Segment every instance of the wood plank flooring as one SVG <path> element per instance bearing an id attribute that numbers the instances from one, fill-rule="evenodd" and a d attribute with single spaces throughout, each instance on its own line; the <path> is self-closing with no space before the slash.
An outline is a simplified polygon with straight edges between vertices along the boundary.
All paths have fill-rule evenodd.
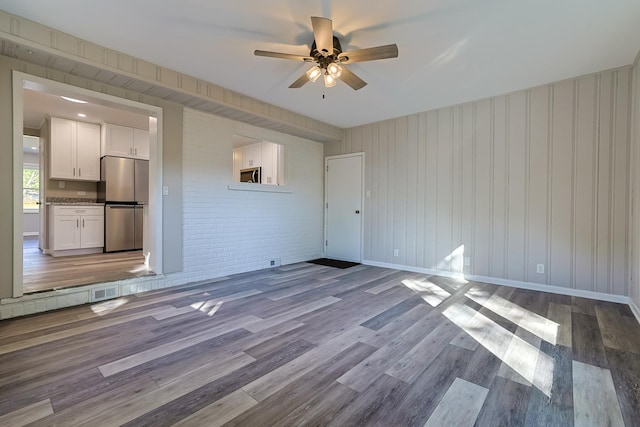
<path id="1" fill-rule="evenodd" d="M 199 426 L 362 426 L 493 426 L 514 425 L 537 426 L 640 426 L 640 328 L 628 306 L 573 297 L 529 291 L 360 265 L 343 270 L 312 264 L 300 263 L 83 306 L 0 322 L 0 425 Z"/>
<path id="2" fill-rule="evenodd" d="M 30 293 L 54 289 L 58 289 L 111 281 L 153 274 L 155 274 L 144 266 L 144 256 L 142 251 L 132 251 L 73 256 L 57 257 L 45 255 L 39 250 L 37 237 L 25 237 L 23 241 L 23 293 Z"/>

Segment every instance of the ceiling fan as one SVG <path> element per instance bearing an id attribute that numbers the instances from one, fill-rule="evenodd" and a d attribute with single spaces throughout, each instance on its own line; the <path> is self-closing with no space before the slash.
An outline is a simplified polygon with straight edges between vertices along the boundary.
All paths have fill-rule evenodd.
<path id="1" fill-rule="evenodd" d="M 347 52 L 343 52 L 338 38 L 333 35 L 332 23 L 330 19 L 319 17 L 311 17 L 314 39 L 309 56 L 298 55 L 260 50 L 255 50 L 254 55 L 260 56 L 308 62 L 316 64 L 288 87 L 291 88 L 299 88 L 309 81 L 315 82 L 322 75 L 326 87 L 334 87 L 338 78 L 357 91 L 368 84 L 343 65 L 353 63 L 398 57 L 398 49 L 396 44 L 392 44 Z"/>

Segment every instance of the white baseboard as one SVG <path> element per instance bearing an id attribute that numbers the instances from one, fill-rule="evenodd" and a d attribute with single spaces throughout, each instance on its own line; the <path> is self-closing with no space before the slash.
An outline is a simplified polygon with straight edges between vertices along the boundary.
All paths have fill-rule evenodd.
<path id="1" fill-rule="evenodd" d="M 608 294 L 599 292 L 589 291 L 535 283 L 518 281 L 491 277 L 463 274 L 464 279 L 491 284 L 500 285 L 518 288 L 586 298 L 618 303 L 627 304 L 634 310 L 631 299 L 628 296 Z M 432 275 L 436 275 L 448 277 L 460 277 L 462 273 L 455 273 L 448 271 L 444 271 L 401 265 L 365 260 L 361 264 L 380 267 L 407 271 Z M 634 314 L 640 323 L 640 311 L 636 305 Z"/>
<path id="2" fill-rule="evenodd" d="M 39 232 L 35 231 L 37 232 L 23 232 L 23 236 L 39 236 Z"/>

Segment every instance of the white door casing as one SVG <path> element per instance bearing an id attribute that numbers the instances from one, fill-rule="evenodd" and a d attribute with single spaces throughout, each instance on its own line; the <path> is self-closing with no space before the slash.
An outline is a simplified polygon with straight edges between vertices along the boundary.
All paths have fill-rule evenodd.
<path id="1" fill-rule="evenodd" d="M 361 262 L 362 258 L 363 198 L 363 177 L 364 153 L 326 157 L 325 162 L 325 257 L 335 259 L 357 262 Z"/>
<path id="2" fill-rule="evenodd" d="M 39 138 L 39 203 L 38 207 L 39 215 L 39 226 L 38 230 L 39 234 L 38 238 L 39 242 L 38 246 L 40 250 L 44 250 L 46 247 L 46 242 L 45 238 L 47 231 L 46 200 L 46 177 L 48 172 L 46 168 L 46 158 L 44 149 L 45 145 L 42 138 Z"/>
<path id="3" fill-rule="evenodd" d="M 144 252 L 149 264 L 149 268 L 158 274 L 162 274 L 163 266 L 163 213 L 162 184 L 163 180 L 162 167 L 162 142 L 163 108 L 83 88 L 12 70 L 13 142 L 13 173 L 14 183 L 22 183 L 23 163 L 22 153 L 23 145 L 23 88 L 42 91 L 52 90 L 57 92 L 64 91 L 73 96 L 84 97 L 134 109 L 144 114 L 149 113 L 149 133 L 150 137 L 149 156 L 150 163 L 149 182 L 149 202 L 145 209 L 145 230 L 149 230 L 145 234 Z M 13 185 L 13 274 L 12 297 L 17 298 L 23 296 L 23 250 L 22 185 Z M 41 168 L 41 176 L 48 177 L 49 173 L 47 163 L 44 163 L 44 174 Z"/>

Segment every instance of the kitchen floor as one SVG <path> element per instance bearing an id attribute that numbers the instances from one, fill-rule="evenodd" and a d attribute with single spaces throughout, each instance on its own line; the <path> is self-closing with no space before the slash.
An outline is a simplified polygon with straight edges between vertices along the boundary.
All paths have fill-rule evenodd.
<path id="1" fill-rule="evenodd" d="M 38 247 L 38 236 L 25 236 L 23 240 L 23 293 L 30 293 L 54 289 L 58 289 L 117 280 L 154 274 L 144 266 L 144 257 L 142 251 L 134 251 L 96 254 L 76 256 L 54 257 L 42 254 Z"/>

